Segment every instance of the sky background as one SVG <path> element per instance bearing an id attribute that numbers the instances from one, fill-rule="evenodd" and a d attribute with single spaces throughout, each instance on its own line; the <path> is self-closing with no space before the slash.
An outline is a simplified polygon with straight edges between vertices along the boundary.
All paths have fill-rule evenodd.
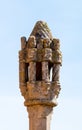
<path id="1" fill-rule="evenodd" d="M 20 37 L 25 36 L 28 38 L 36 22 L 36 21 L 41 20 L 46 21 L 53 34 L 53 37 L 59 38 L 61 42 L 61 49 L 63 56 L 63 65 L 61 69 L 60 77 L 61 87 L 62 88 L 58 99 L 58 105 L 54 110 L 52 117 L 51 126 L 51 130 L 82 130 L 82 0 L 4 0 L 0 1 L 0 130 L 28 130 L 28 115 L 26 111 L 26 109 L 23 104 L 24 100 L 22 96 L 21 95 L 19 88 L 19 79 L 18 56 L 18 52 L 20 49 Z"/>

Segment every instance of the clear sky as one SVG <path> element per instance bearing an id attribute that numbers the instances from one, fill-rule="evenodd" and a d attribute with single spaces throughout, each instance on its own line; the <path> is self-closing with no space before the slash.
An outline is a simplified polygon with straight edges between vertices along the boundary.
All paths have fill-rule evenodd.
<path id="1" fill-rule="evenodd" d="M 54 37 L 59 38 L 61 42 L 61 50 L 63 54 L 63 65 L 61 69 L 60 80 L 62 89 L 60 94 L 58 100 L 59 105 L 55 108 L 54 107 L 54 112 L 52 118 L 51 126 L 51 130 L 82 130 L 82 0 L 3 0 L 1 1 L 0 2 L 0 60 L 0 114 L 0 130 L 28 130 L 28 119 L 26 109 L 23 105 L 24 100 L 20 93 L 19 87 L 18 68 L 18 52 L 20 49 L 20 38 L 21 36 L 25 36 L 28 38 L 36 22 L 36 21 L 41 20 L 46 21 L 52 32 L 53 36 Z"/>

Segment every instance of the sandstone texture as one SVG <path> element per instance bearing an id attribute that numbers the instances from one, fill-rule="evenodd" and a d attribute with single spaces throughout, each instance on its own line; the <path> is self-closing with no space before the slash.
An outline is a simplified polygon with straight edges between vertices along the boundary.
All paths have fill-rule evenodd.
<path id="1" fill-rule="evenodd" d="M 59 77 L 60 67 L 62 64 L 62 55 L 60 49 L 60 43 L 59 39 L 53 38 L 53 37 L 49 28 L 48 27 L 47 23 L 42 21 L 38 21 L 35 25 L 33 30 L 28 39 L 28 40 L 24 37 L 21 38 L 21 49 L 19 52 L 19 85 L 22 96 L 24 96 L 25 101 L 24 104 L 27 108 L 27 110 L 29 114 L 29 116 L 30 130 L 49 130 L 49 124 L 51 115 L 53 108 L 53 107 L 57 105 L 57 99 L 61 88 L 60 86 Z"/>

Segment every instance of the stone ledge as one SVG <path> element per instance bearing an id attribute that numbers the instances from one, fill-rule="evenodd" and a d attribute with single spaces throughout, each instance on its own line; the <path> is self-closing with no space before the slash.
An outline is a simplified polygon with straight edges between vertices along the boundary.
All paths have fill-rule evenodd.
<path id="1" fill-rule="evenodd" d="M 57 106 L 57 101 L 55 100 L 51 101 L 46 99 L 41 100 L 43 99 L 39 100 L 41 99 L 36 99 L 38 100 L 26 100 L 24 103 L 25 106 L 28 106 L 39 105 L 52 106 L 52 107 Z"/>

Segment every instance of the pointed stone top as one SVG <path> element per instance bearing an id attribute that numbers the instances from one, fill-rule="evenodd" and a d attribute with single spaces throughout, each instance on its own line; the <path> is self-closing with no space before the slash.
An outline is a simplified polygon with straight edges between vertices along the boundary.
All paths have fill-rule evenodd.
<path id="1" fill-rule="evenodd" d="M 49 38 L 47 39 L 51 40 L 53 39 L 50 29 L 48 27 L 47 23 L 43 21 L 37 21 L 37 23 L 36 23 L 32 32 L 31 35 L 35 36 L 37 38 Z"/>

